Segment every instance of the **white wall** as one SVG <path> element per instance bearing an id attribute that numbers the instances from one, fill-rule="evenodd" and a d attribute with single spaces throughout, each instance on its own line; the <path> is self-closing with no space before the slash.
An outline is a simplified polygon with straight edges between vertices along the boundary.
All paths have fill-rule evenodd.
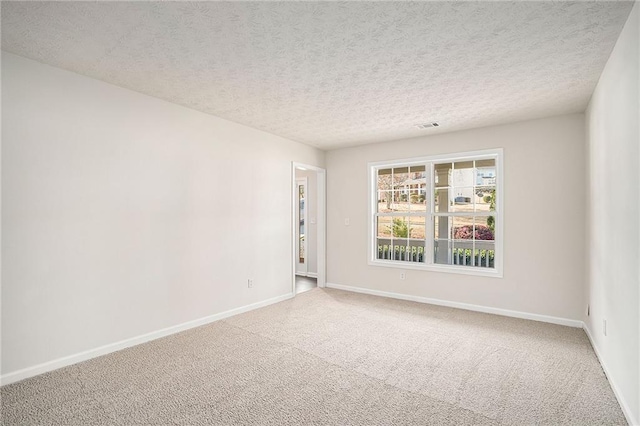
<path id="1" fill-rule="evenodd" d="M 640 424 L 640 315 L 640 274 L 638 268 L 640 256 L 640 211 L 639 207 L 640 185 L 640 134 L 639 130 L 640 112 L 640 42 L 640 5 L 636 3 L 601 76 L 586 113 L 589 166 L 588 277 L 586 292 L 591 308 L 590 316 L 584 318 L 593 342 L 613 386 L 632 424 Z M 603 322 L 606 318 L 608 335 L 604 335 Z"/>
<path id="2" fill-rule="evenodd" d="M 2 264 L 2 375 L 63 357 L 291 292 L 292 249 L 291 220 L 291 160 L 323 167 L 324 154 L 316 149 L 247 127 L 3 52 L 2 61 Z M 249 276 L 256 280 L 253 289 L 246 288 Z"/>
<path id="3" fill-rule="evenodd" d="M 360 287 L 369 289 L 563 318 L 579 321 L 585 306 L 583 298 L 584 265 L 584 218 L 585 172 L 584 115 L 577 114 L 539 120 L 331 151 L 327 152 L 328 196 L 328 283 Z M 504 248 L 504 278 L 480 277 L 448 273 L 407 270 L 405 280 L 399 280 L 400 269 L 367 265 L 367 162 L 494 148 L 504 147 Z M 344 226 L 344 218 L 350 218 L 350 226 Z"/>
<path id="4" fill-rule="evenodd" d="M 317 186 L 318 182 L 317 176 L 317 172 L 310 170 L 300 170 L 296 169 L 296 178 L 307 178 L 307 195 L 306 204 L 308 221 L 305 225 L 307 236 L 307 272 L 317 276 L 318 270 L 317 263 L 317 224 L 318 216 L 317 212 L 318 202 L 317 196 L 318 192 Z"/>

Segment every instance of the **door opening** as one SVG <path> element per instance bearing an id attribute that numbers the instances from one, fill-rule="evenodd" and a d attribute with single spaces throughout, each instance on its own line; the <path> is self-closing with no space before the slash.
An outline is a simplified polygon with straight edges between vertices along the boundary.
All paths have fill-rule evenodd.
<path id="1" fill-rule="evenodd" d="M 324 287 L 326 283 L 326 248 L 325 244 L 326 238 L 326 170 L 317 167 L 298 163 L 292 163 L 292 253 L 292 290 L 294 294 L 316 287 Z"/>
<path id="2" fill-rule="evenodd" d="M 308 177 L 306 176 L 301 178 L 296 178 L 297 208 L 295 220 L 297 224 L 296 249 L 297 256 L 296 269 L 296 276 L 305 276 L 309 273 L 308 262 L 308 246 L 309 238 L 306 231 L 309 226 L 307 210 L 307 206 L 308 190 L 307 192 Z"/>

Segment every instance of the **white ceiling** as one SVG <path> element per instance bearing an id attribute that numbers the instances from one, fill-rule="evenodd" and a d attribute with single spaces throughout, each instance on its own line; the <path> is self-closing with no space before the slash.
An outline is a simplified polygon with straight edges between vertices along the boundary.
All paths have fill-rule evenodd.
<path id="1" fill-rule="evenodd" d="M 632 7 L 632 2 L 267 2 L 2 2 L 2 49 L 14 53 L 324 149 L 403 138 L 528 119 L 584 110 L 601 72 Z M 413 124 L 437 121 L 442 127 L 418 131 Z"/>

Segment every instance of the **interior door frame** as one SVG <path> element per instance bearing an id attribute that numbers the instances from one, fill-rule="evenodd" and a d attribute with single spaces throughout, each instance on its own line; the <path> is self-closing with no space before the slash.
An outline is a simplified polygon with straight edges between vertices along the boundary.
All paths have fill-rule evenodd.
<path id="1" fill-rule="evenodd" d="M 326 287 L 326 169 L 323 168 L 293 161 L 291 164 L 291 248 L 290 256 L 291 266 L 291 291 L 294 296 L 296 293 L 295 284 L 296 266 L 298 253 L 296 252 L 297 242 L 296 243 L 297 235 L 296 228 L 300 224 L 296 223 L 297 197 L 296 170 L 298 168 L 309 170 L 316 172 L 317 178 L 316 199 L 317 197 L 317 211 L 316 226 L 317 236 L 316 241 L 317 247 L 317 283 L 318 287 L 322 288 Z M 308 233 L 308 227 L 304 230 Z M 306 228 L 309 224 L 305 223 Z"/>

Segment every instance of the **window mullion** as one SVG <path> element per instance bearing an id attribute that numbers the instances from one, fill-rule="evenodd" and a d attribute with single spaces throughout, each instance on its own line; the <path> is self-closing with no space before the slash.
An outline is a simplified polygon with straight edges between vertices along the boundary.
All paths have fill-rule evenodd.
<path id="1" fill-rule="evenodd" d="M 427 194 L 429 194 L 429 200 L 427 211 L 427 216 L 425 226 L 426 229 L 425 234 L 425 264 L 432 265 L 434 262 L 434 237 L 435 233 L 434 226 L 435 197 L 435 191 L 434 166 L 433 162 L 429 162 L 428 166 L 424 169 L 429 171 L 429 177 L 427 180 L 428 184 L 427 190 Z"/>

